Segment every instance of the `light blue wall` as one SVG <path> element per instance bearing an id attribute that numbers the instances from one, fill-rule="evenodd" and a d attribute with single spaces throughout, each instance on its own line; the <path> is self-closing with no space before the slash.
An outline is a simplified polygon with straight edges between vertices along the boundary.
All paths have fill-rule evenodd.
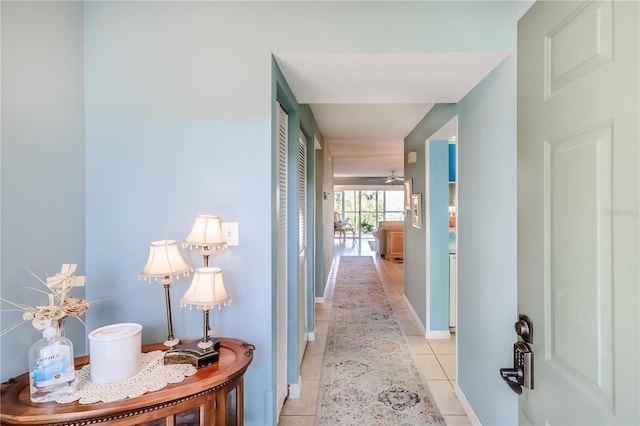
<path id="1" fill-rule="evenodd" d="M 512 348 L 517 336 L 514 331 L 514 324 L 517 319 L 516 186 L 516 58 L 512 55 L 459 104 L 458 173 L 458 321 L 458 382 L 483 424 L 501 425 L 517 423 L 517 397 L 503 382 L 498 373 L 499 369 L 513 364 Z"/>
<path id="2" fill-rule="evenodd" d="M 54 3 L 50 2 L 4 2 L 0 4 L 2 16 L 1 27 L 2 81 L 1 172 L 1 237 L 0 296 L 7 300 L 32 306 L 47 304 L 47 296 L 24 287 L 31 287 L 47 291 L 28 271 L 27 267 L 43 279 L 60 271 L 62 263 L 78 263 L 77 275 L 85 275 L 85 165 L 83 90 L 83 4 L 79 2 Z M 1 382 L 25 372 L 27 368 L 26 354 L 30 345 L 43 335 L 23 320 L 21 312 L 6 312 L 14 307 L 3 302 L 0 328 L 4 330 L 15 322 L 23 325 L 1 337 Z M 85 354 L 84 326 L 78 321 L 71 319 L 66 322 L 65 334 L 74 342 L 76 355 Z M 71 294 L 84 298 L 84 288 L 75 288 Z M 87 281 L 89 287 L 94 284 L 88 276 Z"/>
<path id="3" fill-rule="evenodd" d="M 263 424 L 272 414 L 269 402 L 272 390 L 272 311 L 271 192 L 271 51 L 331 52 L 460 50 L 465 51 L 500 49 L 505 33 L 501 29 L 501 4 L 450 3 L 280 2 L 267 3 L 179 2 L 88 3 L 85 23 L 87 92 L 87 266 L 98 285 L 90 290 L 94 298 L 111 298 L 90 316 L 90 328 L 116 320 L 135 320 L 145 324 L 144 340 L 160 340 L 165 332 L 161 290 L 135 280 L 144 262 L 149 241 L 161 238 L 183 238 L 195 214 L 206 211 L 240 223 L 240 245 L 213 259 L 222 268 L 235 304 L 214 314 L 214 327 L 225 335 L 243 338 L 257 346 L 254 362 L 246 375 L 246 424 Z M 198 336 L 200 318 L 186 310 L 176 310 L 176 335 Z M 177 284 L 174 291 L 183 291 L 185 285 Z M 147 299 L 147 305 L 132 302 Z"/>
<path id="4" fill-rule="evenodd" d="M 223 269 L 226 287 L 233 300 L 232 306 L 211 312 L 213 334 L 239 338 L 256 345 L 255 358 L 246 375 L 247 424 L 264 424 L 272 378 L 271 277 L 271 95 L 271 55 L 249 55 L 223 4 L 167 2 L 99 2 L 86 4 L 85 31 L 87 138 L 87 269 L 96 284 L 87 289 L 93 299 L 107 298 L 89 317 L 89 329 L 116 321 L 131 321 L 143 324 L 143 342 L 163 340 L 165 333 L 164 305 L 161 287 L 136 279 L 145 262 L 150 241 L 160 239 L 183 239 L 197 213 L 219 214 L 224 221 L 239 222 L 240 245 L 213 256 L 210 263 Z M 200 336 L 201 314 L 175 306 L 173 319 L 176 337 L 192 338 Z M 181 279 L 171 286 L 175 301 L 186 290 L 187 280 Z M 197 251 L 184 253 L 191 265 L 203 262 Z"/>
<path id="5" fill-rule="evenodd" d="M 426 281 L 427 272 L 425 267 L 427 255 L 426 248 L 426 229 L 417 229 L 411 225 L 411 215 L 406 215 L 404 233 L 404 291 L 406 296 L 423 325 L 426 327 L 427 309 L 426 302 L 427 298 Z M 437 104 L 405 139 L 404 149 L 406 158 L 409 151 L 416 151 L 418 160 L 426 158 L 427 139 L 456 115 L 457 109 L 456 104 Z M 417 161 L 416 163 L 410 164 L 405 163 L 404 170 L 405 179 L 411 178 L 413 182 L 413 192 L 426 194 L 426 172 L 425 161 Z M 429 206 L 429 200 L 423 199 L 424 206 Z"/>
<path id="6" fill-rule="evenodd" d="M 425 140 L 458 113 L 458 166 L 457 175 L 458 197 L 457 226 L 458 304 L 457 309 L 458 385 L 482 424 L 493 425 L 517 424 L 517 398 L 503 382 L 498 373 L 499 368 L 512 365 L 512 346 L 516 337 L 513 327 L 516 318 L 517 289 L 516 280 L 516 105 L 516 78 L 515 59 L 512 55 L 494 71 L 457 105 L 437 105 L 405 139 L 405 153 L 418 150 L 418 158 L 424 158 Z M 409 220 L 405 227 L 405 294 L 422 320 L 426 318 L 424 266 L 419 262 L 424 253 L 426 234 L 412 227 Z M 405 177 L 414 178 L 414 192 L 423 192 L 425 167 L 419 163 L 405 166 Z"/>
<path id="7" fill-rule="evenodd" d="M 517 337 L 513 328 L 517 317 L 517 157 L 517 59 L 515 51 L 458 104 L 459 119 L 458 132 L 458 257 L 458 383 L 482 424 L 492 425 L 518 424 L 518 398 L 504 383 L 498 373 L 499 369 L 513 364 L 512 346 Z M 528 1 L 513 3 L 513 30 L 515 35 L 517 21 L 533 3 Z"/>
<path id="8" fill-rule="evenodd" d="M 449 238 L 448 234 L 449 174 L 449 145 L 448 140 L 428 140 L 429 156 L 428 179 L 429 185 L 428 200 L 423 200 L 423 209 L 429 209 L 429 247 L 428 251 L 429 265 L 429 303 L 427 329 L 427 335 L 433 331 L 449 331 L 449 253 L 448 246 Z"/>
<path id="9" fill-rule="evenodd" d="M 455 143 L 450 143 L 449 146 L 449 182 L 455 182 L 456 180 L 456 147 Z"/>
<path id="10" fill-rule="evenodd" d="M 516 336 L 512 328 L 516 318 L 517 285 L 516 279 L 516 73 L 514 53 L 457 105 L 458 121 L 458 225 L 458 305 L 457 331 L 458 353 L 458 385 L 482 424 L 493 425 L 517 424 L 517 398 L 502 381 L 498 373 L 499 368 L 512 365 L 512 346 Z M 415 262 L 424 243 L 424 235 L 405 225 L 405 266 L 405 293 L 419 316 L 424 319 L 424 279 L 419 275 L 424 268 Z M 456 106 L 437 105 L 405 140 L 405 153 L 417 149 L 419 159 L 423 156 L 423 141 L 455 115 Z M 505 20 L 503 24 L 509 35 L 505 37 L 506 51 L 515 52 L 517 19 L 529 8 L 530 2 L 504 3 Z M 405 178 L 414 177 L 414 192 L 422 191 L 419 181 L 424 180 L 424 166 L 419 164 L 405 165 Z"/>

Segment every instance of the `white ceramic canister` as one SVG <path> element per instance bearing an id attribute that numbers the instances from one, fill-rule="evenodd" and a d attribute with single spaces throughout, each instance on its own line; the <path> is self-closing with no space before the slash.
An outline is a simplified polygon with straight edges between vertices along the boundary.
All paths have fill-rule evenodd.
<path id="1" fill-rule="evenodd" d="M 135 323 L 122 323 L 105 326 L 94 330 L 89 334 L 90 348 L 90 365 L 91 381 L 95 383 L 109 383 L 129 378 L 138 373 L 141 367 L 141 339 L 142 325 Z"/>

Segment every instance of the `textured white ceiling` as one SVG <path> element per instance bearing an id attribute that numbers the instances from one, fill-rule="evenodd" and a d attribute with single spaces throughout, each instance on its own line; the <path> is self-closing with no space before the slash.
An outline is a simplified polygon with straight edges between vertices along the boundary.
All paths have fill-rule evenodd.
<path id="1" fill-rule="evenodd" d="M 403 139 L 428 112 L 432 108 L 433 104 L 416 103 L 412 104 L 379 103 L 371 104 L 321 104 L 313 103 L 311 106 L 314 116 L 326 139 L 377 139 L 381 140 L 390 139 Z"/>
<path id="2" fill-rule="evenodd" d="M 342 139 L 340 140 L 328 140 L 332 152 L 334 164 L 334 177 L 378 177 L 390 175 L 392 170 L 398 175 L 403 176 L 403 154 L 404 152 L 402 139 L 387 140 L 373 139 Z"/>
<path id="3" fill-rule="evenodd" d="M 283 74 L 299 103 L 309 104 L 324 138 L 328 140 L 333 154 L 335 176 L 386 176 L 394 169 L 402 176 L 403 164 L 403 139 L 436 103 L 457 103 L 508 55 L 502 52 L 482 53 L 297 53 L 281 52 L 273 54 Z"/>

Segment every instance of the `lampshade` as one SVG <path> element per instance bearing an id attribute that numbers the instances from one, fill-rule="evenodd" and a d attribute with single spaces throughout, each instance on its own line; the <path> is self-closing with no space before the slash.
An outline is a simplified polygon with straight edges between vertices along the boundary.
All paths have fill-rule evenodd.
<path id="1" fill-rule="evenodd" d="M 178 248 L 176 240 L 161 240 L 152 242 L 150 244 L 149 256 L 147 262 L 140 275 L 147 278 L 171 276 L 177 276 L 181 274 L 187 274 L 193 268 L 185 262 Z"/>
<path id="2" fill-rule="evenodd" d="M 224 248 L 227 244 L 222 231 L 220 218 L 218 216 L 206 215 L 197 215 L 191 230 L 183 242 L 183 247 L 208 247 L 215 250 L 216 249 Z"/>
<path id="3" fill-rule="evenodd" d="M 231 301 L 223 283 L 222 269 L 215 267 L 204 267 L 196 269 L 192 282 L 181 300 L 182 307 L 187 304 L 195 306 L 199 309 L 208 310 L 216 306 L 226 305 Z"/>

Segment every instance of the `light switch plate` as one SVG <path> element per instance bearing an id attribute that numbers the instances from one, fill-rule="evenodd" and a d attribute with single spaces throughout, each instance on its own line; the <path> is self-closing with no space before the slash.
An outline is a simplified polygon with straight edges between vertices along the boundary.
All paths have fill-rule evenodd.
<path id="1" fill-rule="evenodd" d="M 222 222 L 221 225 L 222 231 L 226 240 L 228 246 L 239 246 L 239 226 L 238 222 Z"/>

